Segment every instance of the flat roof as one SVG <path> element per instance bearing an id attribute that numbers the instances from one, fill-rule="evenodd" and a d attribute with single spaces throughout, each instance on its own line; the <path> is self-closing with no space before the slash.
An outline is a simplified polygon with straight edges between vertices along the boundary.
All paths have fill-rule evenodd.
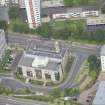
<path id="1" fill-rule="evenodd" d="M 36 68 L 31 66 L 33 65 L 32 64 L 35 58 L 34 57 L 30 57 L 23 55 L 18 65 L 20 68 L 22 66 Z M 39 68 L 39 71 L 41 69 L 46 70 L 50 70 L 55 71 L 59 70 L 60 62 L 49 60 L 47 65 L 44 67 L 39 66 L 41 67 L 36 67 Z"/>
<path id="2" fill-rule="evenodd" d="M 93 105 L 105 105 L 105 81 L 101 81 L 97 92 L 95 97 L 93 101 Z"/>
<path id="3" fill-rule="evenodd" d="M 7 21 L 8 22 L 9 21 L 8 8 L 6 7 L 0 7 L 0 21 Z"/>
<path id="4" fill-rule="evenodd" d="M 101 48 L 101 56 L 105 56 L 105 46 L 104 44 Z"/>
<path id="5" fill-rule="evenodd" d="M 73 7 L 68 7 L 64 6 L 54 7 L 43 8 L 42 10 L 42 14 L 49 14 L 47 15 L 55 14 L 64 13 L 77 12 L 87 11 L 91 11 L 100 10 L 98 5 L 96 6 L 87 6 Z"/>
<path id="6" fill-rule="evenodd" d="M 4 30 L 2 29 L 0 29 L 0 33 L 4 32 Z"/>
<path id="7" fill-rule="evenodd" d="M 87 25 L 96 25 L 100 24 L 98 25 L 105 24 L 105 15 L 101 15 L 98 17 L 93 17 L 89 18 L 91 17 L 87 18 Z"/>

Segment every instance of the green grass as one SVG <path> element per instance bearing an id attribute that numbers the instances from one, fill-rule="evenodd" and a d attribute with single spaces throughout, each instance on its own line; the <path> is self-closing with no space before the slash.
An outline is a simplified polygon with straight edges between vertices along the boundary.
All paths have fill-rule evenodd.
<path id="1" fill-rule="evenodd" d="M 34 85 L 43 85 L 45 83 L 43 81 L 35 80 L 30 80 L 29 82 Z"/>
<path id="2" fill-rule="evenodd" d="M 92 71 L 92 70 L 90 70 L 90 68 L 89 68 L 89 63 L 87 59 L 83 64 L 81 67 L 80 71 L 79 72 L 76 77 L 75 80 L 76 83 L 80 83 L 81 80 L 83 80 L 82 83 L 79 85 L 79 87 L 78 87 L 80 91 L 86 90 L 84 90 L 90 88 L 94 82 L 96 81 L 96 77 L 98 77 L 98 75 L 96 75 L 96 73 L 92 72 L 92 76 L 90 75 L 90 71 Z M 85 77 L 85 79 L 84 78 Z M 95 75 L 95 76 L 94 75 Z M 84 79 L 84 80 L 83 80 Z"/>
<path id="3" fill-rule="evenodd" d="M 73 7 L 74 6 L 81 6 L 84 5 L 82 6 L 87 5 L 96 5 L 100 3 L 100 0 L 64 0 L 64 4 L 67 6 Z"/>
<path id="4" fill-rule="evenodd" d="M 27 88 L 24 88 L 20 89 L 13 93 L 16 94 L 24 94 L 22 95 L 28 94 L 32 94 L 32 92 Z"/>
<path id="5" fill-rule="evenodd" d="M 5 96 L 10 95 L 13 93 L 12 90 L 8 87 L 7 87 L 1 83 L 0 84 L 0 95 L 7 95 Z"/>
<path id="6" fill-rule="evenodd" d="M 75 82 L 78 83 L 85 77 L 86 77 L 83 81 L 79 86 L 80 91 L 84 90 L 87 86 L 89 83 L 93 81 L 91 77 L 89 75 L 89 68 L 88 61 L 86 60 L 81 67 L 81 68 L 77 76 L 76 77 Z"/>
<path id="7" fill-rule="evenodd" d="M 69 73 L 70 71 L 75 58 L 74 57 L 70 57 L 72 58 L 69 58 L 67 63 L 65 69 L 63 77 L 63 81 L 61 82 L 64 82 L 67 78 L 69 75 Z"/>
<path id="8" fill-rule="evenodd" d="M 20 98 L 32 100 L 42 101 L 46 102 L 50 102 L 53 98 L 49 96 L 39 96 L 33 95 L 35 96 L 15 96 L 16 98 Z"/>
<path id="9" fill-rule="evenodd" d="M 83 19 L 79 19 L 81 20 L 72 20 L 58 21 L 54 22 L 52 26 L 54 27 L 52 28 L 56 30 L 67 29 L 65 28 L 72 30 L 70 31 L 75 31 L 79 28 L 85 29 L 84 28 L 86 29 L 85 25 L 86 27 L 86 21 Z"/>

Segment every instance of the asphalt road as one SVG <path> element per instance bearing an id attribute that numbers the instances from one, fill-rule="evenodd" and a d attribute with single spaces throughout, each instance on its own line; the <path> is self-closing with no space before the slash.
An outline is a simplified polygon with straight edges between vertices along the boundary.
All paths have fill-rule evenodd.
<path id="1" fill-rule="evenodd" d="M 100 47 L 98 46 L 83 45 L 72 43 L 72 45 L 71 47 L 71 43 L 68 43 L 64 41 L 59 41 L 61 46 L 66 47 L 67 47 L 71 50 L 69 51 L 76 55 L 76 58 L 72 66 L 71 73 L 70 71 L 68 78 L 67 76 L 67 80 L 63 83 L 62 83 L 59 85 L 57 86 L 62 89 L 62 90 L 66 88 L 72 87 L 74 82 L 75 82 L 75 78 L 78 72 L 79 71 L 82 64 L 86 58 L 90 55 L 95 54 L 99 56 L 100 52 Z M 27 36 L 25 37 L 22 35 L 8 34 L 8 44 L 12 46 L 23 48 L 25 48 L 26 49 L 29 43 L 34 40 L 37 43 L 43 43 L 44 45 L 43 41 L 47 40 L 46 39 L 42 39 L 41 42 L 39 38 L 35 38 Z M 8 78 L 3 77 L 2 83 L 3 83 L 8 86 L 15 90 L 16 89 L 23 87 L 28 87 L 33 91 L 39 91 L 45 93 L 46 93 L 50 92 L 53 88 L 54 87 L 46 86 L 38 86 L 34 85 L 34 86 L 30 84 L 25 84 L 18 81 L 13 80 Z M 52 42 L 53 44 L 53 40 L 49 40 L 48 44 L 49 43 L 50 43 Z"/>
<path id="2" fill-rule="evenodd" d="M 12 70 L 16 70 L 16 69 L 21 57 L 22 57 L 23 52 L 22 51 L 18 51 L 13 61 L 12 62 L 10 69 Z"/>
<path id="3" fill-rule="evenodd" d="M 47 103 L 34 101 L 30 101 L 18 99 L 14 98 L 6 97 L 1 96 L 0 99 L 0 105 L 49 105 Z"/>

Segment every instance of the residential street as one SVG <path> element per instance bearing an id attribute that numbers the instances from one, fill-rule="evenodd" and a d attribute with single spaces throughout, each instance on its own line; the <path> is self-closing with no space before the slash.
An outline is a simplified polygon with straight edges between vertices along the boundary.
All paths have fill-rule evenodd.
<path id="1" fill-rule="evenodd" d="M 63 41 L 62 42 L 60 41 L 61 46 L 66 47 L 68 47 L 73 54 L 75 54 L 76 58 L 74 61 L 73 66 L 72 64 L 71 73 L 70 71 L 68 78 L 67 76 L 67 80 L 63 83 L 62 83 L 59 85 L 57 86 L 62 89 L 63 89 L 67 88 L 72 87 L 76 76 L 78 72 L 79 71 L 82 64 L 86 58 L 90 55 L 94 54 L 99 55 L 100 49 L 100 47 L 94 46 L 79 45 L 75 45 L 73 42 L 72 47 L 70 43 L 67 43 Z M 45 93 L 46 93 L 50 92 L 53 88 L 54 87 L 46 86 L 47 87 L 43 86 L 39 86 L 28 84 L 22 83 L 18 81 L 12 79 L 6 78 L 4 76 L 0 76 L 2 79 L 3 77 L 2 81 L 2 83 L 10 87 L 14 90 L 18 89 L 19 88 L 28 87 L 33 91 L 39 91 Z M 33 39 L 33 37 L 27 37 L 29 36 L 23 37 L 22 35 L 18 35 L 10 34 L 8 36 L 8 44 L 12 46 L 16 46 L 22 48 L 27 48 L 27 44 L 31 42 L 33 40 L 37 42 L 38 44 L 39 40 L 38 38 Z M 40 41 L 42 41 L 43 44 L 43 41 L 46 39 Z M 53 42 L 52 39 L 51 42 Z"/>

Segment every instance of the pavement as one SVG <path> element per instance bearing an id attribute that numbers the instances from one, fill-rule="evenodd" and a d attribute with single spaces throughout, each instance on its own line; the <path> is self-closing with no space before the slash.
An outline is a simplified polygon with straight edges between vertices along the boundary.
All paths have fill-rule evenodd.
<path id="1" fill-rule="evenodd" d="M 36 101 L 32 101 L 23 99 L 19 99 L 11 97 L 8 97 L 0 96 L 0 105 L 48 105 L 48 103 Z"/>
<path id="2" fill-rule="evenodd" d="M 12 70 L 16 70 L 16 69 L 21 57 L 22 57 L 23 51 L 18 51 L 13 61 L 12 62 L 10 69 Z"/>
<path id="3" fill-rule="evenodd" d="M 66 88 L 69 88 L 74 87 L 73 85 L 75 81 L 75 78 L 80 69 L 81 66 L 83 62 L 87 59 L 89 55 L 95 54 L 95 55 L 99 56 L 100 52 L 100 46 L 96 46 L 90 45 L 81 44 L 74 42 L 72 42 L 72 46 L 70 42 L 66 42 L 61 40 L 59 40 L 61 46 L 69 48 L 71 53 L 72 53 L 76 56 L 73 64 L 71 70 L 71 72 L 69 72 L 69 76 L 67 78 L 65 82 L 62 83 L 57 87 L 63 90 Z M 36 41 L 37 43 L 39 42 L 45 44 L 42 42 L 46 40 L 50 43 L 53 43 L 54 41 L 55 40 L 42 39 L 32 36 L 26 36 L 16 33 L 18 34 L 12 33 L 8 33 L 7 37 L 8 39 L 7 38 L 8 42 L 8 45 L 15 47 L 26 49 L 29 43 L 31 43 L 32 40 Z M 22 82 L 7 78 L 3 77 L 2 76 L 3 80 L 2 78 L 2 83 L 10 87 L 15 90 L 16 89 L 21 88 L 28 87 L 33 91 L 39 91 L 44 93 L 48 93 L 52 91 L 53 89 L 53 87 L 49 86 L 42 86 L 34 85 L 23 83 Z M 1 79 L 1 75 L 0 77 Z M 75 85 L 76 87 L 76 84 Z"/>

